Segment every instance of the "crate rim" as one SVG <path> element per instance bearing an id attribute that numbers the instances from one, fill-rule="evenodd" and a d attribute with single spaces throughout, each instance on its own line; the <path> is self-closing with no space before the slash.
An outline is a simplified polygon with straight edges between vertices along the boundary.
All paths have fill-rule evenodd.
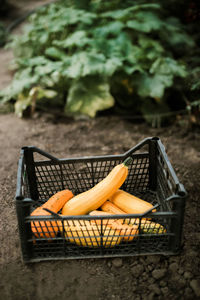
<path id="1" fill-rule="evenodd" d="M 35 146 L 25 146 L 21 147 L 21 154 L 24 155 L 24 151 L 29 150 L 33 151 L 31 152 L 36 152 L 48 158 L 53 162 L 59 163 L 62 162 L 70 161 L 73 162 L 78 161 L 82 161 L 89 160 L 87 161 L 103 160 L 111 158 L 115 160 L 120 159 L 126 158 L 129 154 L 140 149 L 143 146 L 147 144 L 152 140 L 159 140 L 159 138 L 157 137 L 147 137 L 140 142 L 136 144 L 136 145 L 132 147 L 127 151 L 121 154 L 112 155 L 103 155 L 79 156 L 67 158 L 58 158 L 39 148 Z M 46 161 L 49 162 L 49 160 Z M 45 161 L 44 159 L 43 162 Z M 39 162 L 41 161 L 36 161 Z"/>
<path id="2" fill-rule="evenodd" d="M 38 159 L 37 163 L 49 163 L 51 160 L 51 163 L 60 164 L 67 162 L 91 162 L 99 160 L 110 160 L 108 159 L 116 160 L 120 160 L 124 159 L 134 152 L 138 150 L 143 146 L 147 144 L 150 145 L 151 141 L 157 143 L 162 154 L 164 160 L 168 167 L 170 173 L 174 181 L 176 186 L 177 192 L 174 196 L 178 196 L 181 198 L 187 198 L 187 193 L 183 184 L 179 180 L 165 151 L 165 147 L 161 141 L 160 137 L 155 136 L 153 137 L 149 137 L 145 138 L 127 151 L 121 154 L 111 155 L 105 155 L 85 156 L 66 158 L 58 158 L 35 146 L 25 146 L 21 147 L 20 153 L 20 157 L 18 163 L 17 180 L 17 184 L 15 198 L 17 200 L 21 200 L 25 199 L 21 193 L 21 180 L 22 166 L 24 159 L 24 152 L 27 150 L 31 150 L 32 152 L 36 152 L 50 159 L 46 160 L 39 161 Z M 149 153 L 144 151 L 144 153 L 136 154 L 135 155 L 141 156 Z"/>

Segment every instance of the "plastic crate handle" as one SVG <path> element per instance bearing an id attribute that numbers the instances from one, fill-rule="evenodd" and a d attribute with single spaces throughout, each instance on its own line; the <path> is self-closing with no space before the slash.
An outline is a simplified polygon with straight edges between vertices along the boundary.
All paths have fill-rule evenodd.
<path id="1" fill-rule="evenodd" d="M 53 161 L 59 162 L 61 160 L 48 153 L 43 150 L 40 149 L 34 146 L 27 146 L 22 148 L 24 150 L 29 149 L 33 152 L 36 152 L 48 158 Z"/>
<path id="2" fill-rule="evenodd" d="M 55 216 L 60 219 L 62 219 L 62 217 L 58 214 L 54 212 L 49 209 L 45 208 L 42 209 L 48 212 L 52 214 L 51 215 Z"/>

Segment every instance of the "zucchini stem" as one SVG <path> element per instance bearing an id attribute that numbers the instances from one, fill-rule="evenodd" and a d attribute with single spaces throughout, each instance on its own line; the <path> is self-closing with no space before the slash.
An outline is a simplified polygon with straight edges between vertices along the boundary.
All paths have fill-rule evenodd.
<path id="1" fill-rule="evenodd" d="M 123 163 L 125 166 L 129 166 L 132 162 L 134 160 L 130 157 L 129 157 L 125 159 Z"/>

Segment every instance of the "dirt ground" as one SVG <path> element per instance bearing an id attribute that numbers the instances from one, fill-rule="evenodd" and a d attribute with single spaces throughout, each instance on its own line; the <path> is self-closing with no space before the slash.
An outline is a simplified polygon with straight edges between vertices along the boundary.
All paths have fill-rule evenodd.
<path id="1" fill-rule="evenodd" d="M 161 129 L 153 129 L 144 124 L 136 124 L 114 117 L 104 117 L 89 121 L 60 121 L 47 115 L 37 116 L 37 119 L 22 120 L 11 114 L 0 115 L 0 184 L 1 188 L 0 201 L 1 209 L 0 213 L 1 265 L 0 299 L 68 299 L 73 300 L 104 299 L 196 299 L 200 298 L 200 260 L 199 256 L 200 234 L 199 214 L 200 210 L 199 196 L 200 190 L 200 154 L 199 150 L 200 142 L 200 131 L 192 132 L 177 125 Z M 77 156 L 113 154 L 122 153 L 143 139 L 149 136 L 159 136 L 166 147 L 168 155 L 180 180 L 185 186 L 189 195 L 186 206 L 184 226 L 183 247 L 180 255 L 168 257 L 160 256 L 149 256 L 126 258 L 104 259 L 96 259 L 49 262 L 43 262 L 26 265 L 22 263 L 20 249 L 14 198 L 15 194 L 17 170 L 17 164 L 20 148 L 26 145 L 34 145 L 60 158 Z"/>
<path id="2" fill-rule="evenodd" d="M 137 124 L 113 116 L 101 117 L 94 120 L 84 120 L 74 121 L 66 119 L 59 119 L 47 114 L 38 114 L 32 119 L 19 119 L 13 114 L 0 115 L 0 185 L 1 189 L 0 198 L 0 286 L 0 299 L 17 300 L 46 300 L 53 299 L 86 300 L 95 299 L 100 300 L 121 299 L 125 300 L 132 299 L 138 300 L 159 299 L 200 299 L 200 259 L 199 255 L 200 239 L 200 225 L 199 221 L 200 209 L 199 195 L 200 191 L 200 129 L 190 130 L 185 126 L 181 126 L 178 122 L 165 128 L 157 129 L 150 128 L 145 124 Z M 27 145 L 34 145 L 60 158 L 93 155 L 116 154 L 122 153 L 135 145 L 147 136 L 159 136 L 164 144 L 171 162 L 180 180 L 184 185 L 189 195 L 186 204 L 183 237 L 183 245 L 180 255 L 168 257 L 158 255 L 137 257 L 108 259 L 96 259 L 40 262 L 26 265 L 22 262 L 14 198 L 15 194 L 17 173 L 17 164 L 20 148 Z M 13 57 L 10 51 L 0 49 L 0 89 L 10 82 L 12 75 L 8 70 L 8 62 Z M 36 6 L 33 2 L 41 3 L 39 1 L 17 1 L 18 4 L 28 2 L 31 8 Z"/>

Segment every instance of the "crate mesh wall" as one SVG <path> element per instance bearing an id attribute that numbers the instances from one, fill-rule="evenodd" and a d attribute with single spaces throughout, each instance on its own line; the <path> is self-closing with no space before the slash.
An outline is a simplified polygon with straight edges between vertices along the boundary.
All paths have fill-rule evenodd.
<path id="1" fill-rule="evenodd" d="M 74 194 L 78 194 L 87 190 L 91 188 L 100 181 L 105 178 L 108 174 L 117 164 L 121 163 L 120 159 L 112 161 L 110 160 L 101 161 L 94 162 L 80 162 L 56 164 L 48 164 L 43 162 L 35 163 L 36 178 L 37 182 L 37 186 L 39 194 L 39 200 L 44 201 L 57 192 L 63 189 L 67 188 L 73 191 Z M 122 187 L 132 194 L 135 191 L 139 192 L 143 192 L 148 189 L 149 179 L 149 159 L 147 154 L 146 157 L 136 158 L 133 157 L 133 161 L 129 168 L 129 174 L 127 179 Z"/>
<path id="2" fill-rule="evenodd" d="M 171 210 L 172 208 L 171 203 L 166 203 L 165 200 L 166 199 L 172 195 L 177 193 L 176 192 L 177 186 L 176 186 L 173 178 L 169 171 L 168 167 L 165 161 L 161 152 L 159 151 L 158 150 L 157 159 L 157 191 L 159 199 L 160 199 L 164 210 Z"/>
<path id="3" fill-rule="evenodd" d="M 105 235 L 101 236 L 100 230 L 98 234 L 90 230 L 82 230 L 78 237 L 75 233 L 70 233 L 69 237 L 64 236 L 61 234 L 55 238 L 49 239 L 47 240 L 51 240 L 50 242 L 45 239 L 40 239 L 36 238 L 34 239 L 30 239 L 29 242 L 32 248 L 32 257 L 36 259 L 40 258 L 59 257 L 87 257 L 96 256 L 94 257 L 103 256 L 123 256 L 134 255 L 142 253 L 152 253 L 165 252 L 169 251 L 169 246 L 170 232 L 166 233 L 154 234 L 138 234 L 130 241 L 121 241 L 119 245 L 117 243 L 117 239 L 122 238 L 116 230 L 113 235 L 113 230 L 105 225 L 104 225 L 108 231 Z M 65 232 L 67 235 L 72 231 L 66 229 Z M 89 221 L 81 221 L 82 229 L 83 227 L 83 223 Z M 155 219 L 154 222 L 160 222 L 160 220 Z M 128 238 L 129 236 L 132 238 L 130 235 L 123 235 Z M 90 232 L 89 238 L 88 236 L 88 232 Z M 78 245 L 75 243 L 77 239 Z"/>

